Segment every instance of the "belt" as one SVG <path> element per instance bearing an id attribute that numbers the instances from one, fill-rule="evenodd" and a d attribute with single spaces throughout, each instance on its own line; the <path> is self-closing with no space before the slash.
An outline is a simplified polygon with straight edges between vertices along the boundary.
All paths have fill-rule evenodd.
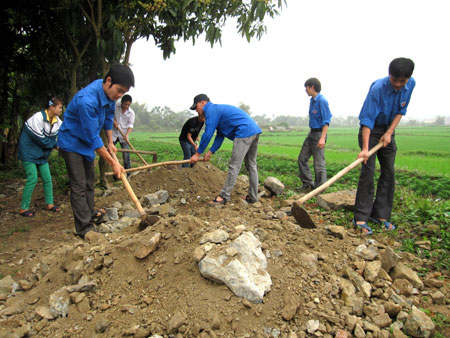
<path id="1" fill-rule="evenodd" d="M 322 128 L 311 128 L 310 131 L 313 132 L 321 132 L 322 130 Z"/>

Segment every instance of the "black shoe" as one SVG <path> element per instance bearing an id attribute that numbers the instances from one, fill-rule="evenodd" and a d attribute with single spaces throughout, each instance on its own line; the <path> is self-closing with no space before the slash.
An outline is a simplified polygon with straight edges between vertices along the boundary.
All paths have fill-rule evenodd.
<path id="1" fill-rule="evenodd" d="M 300 187 L 296 189 L 297 191 L 307 193 L 313 190 L 315 188 L 313 187 L 312 186 L 308 184 L 305 184 Z"/>

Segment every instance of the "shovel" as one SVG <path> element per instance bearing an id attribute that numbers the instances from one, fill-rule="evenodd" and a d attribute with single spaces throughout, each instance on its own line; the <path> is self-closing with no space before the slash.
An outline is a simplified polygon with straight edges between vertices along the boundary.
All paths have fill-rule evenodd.
<path id="1" fill-rule="evenodd" d="M 155 167 L 169 165 L 178 165 L 187 163 L 191 163 L 190 162 L 189 158 L 188 160 L 170 161 L 155 163 L 150 164 L 138 167 L 128 169 L 124 169 L 125 173 L 136 171 L 153 168 Z M 111 176 L 115 174 L 112 172 L 108 172 L 104 175 Z M 198 162 L 202 162 L 206 160 L 202 158 L 198 160 Z"/>
<path id="2" fill-rule="evenodd" d="M 358 159 L 339 172 L 323 184 L 317 188 L 313 190 L 298 200 L 294 202 L 292 207 L 291 212 L 294 217 L 299 225 L 303 228 L 310 228 L 308 229 L 316 228 L 315 224 L 307 212 L 301 206 L 304 202 L 317 195 L 323 191 L 351 170 L 363 162 L 363 158 L 358 158 Z M 374 147 L 368 153 L 369 157 L 376 153 L 383 145 L 382 141 Z"/>
<path id="3" fill-rule="evenodd" d="M 136 152 L 137 156 L 142 160 L 145 165 L 149 165 L 148 164 L 142 156 L 137 152 L 136 151 L 135 149 L 126 137 L 124 133 L 118 128 L 117 129 L 125 140 L 132 150 Z"/>
<path id="4" fill-rule="evenodd" d="M 142 206 L 135 194 L 133 190 L 126 177 L 125 173 L 121 172 L 120 178 L 121 178 L 124 185 L 131 199 L 134 203 L 140 215 L 141 221 L 139 225 L 139 230 L 141 231 L 154 224 L 159 220 L 159 216 L 153 215 L 148 216 L 142 207 Z M 112 157 L 119 163 L 120 163 L 117 158 L 117 157 L 113 152 Z"/>

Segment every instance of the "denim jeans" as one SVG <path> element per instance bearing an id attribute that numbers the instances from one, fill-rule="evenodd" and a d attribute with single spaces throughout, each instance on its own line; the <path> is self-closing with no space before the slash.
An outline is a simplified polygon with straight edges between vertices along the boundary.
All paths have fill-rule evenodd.
<path id="1" fill-rule="evenodd" d="M 316 188 L 326 182 L 327 178 L 325 162 L 324 148 L 320 149 L 316 146 L 322 134 L 322 131 L 311 131 L 308 135 L 304 142 L 300 153 L 298 157 L 299 176 L 304 185 L 308 185 L 314 188 Z M 313 156 L 314 169 L 315 175 L 315 180 L 313 181 L 312 175 L 309 167 L 308 162 L 311 156 Z"/>
<path id="2" fill-rule="evenodd" d="M 122 154 L 124 166 L 125 169 L 130 169 L 131 167 L 130 153 L 128 152 L 123 152 Z M 122 149 L 129 149 L 129 146 L 127 142 L 126 141 L 122 142 L 119 141 L 119 139 L 117 139 L 114 143 L 115 145 L 118 141 L 120 143 Z"/>
<path id="3" fill-rule="evenodd" d="M 186 141 L 179 141 L 183 152 L 183 159 L 186 160 L 190 159 L 196 152 L 195 148 L 190 142 Z M 192 166 L 188 163 L 186 163 L 181 165 L 184 169 Z"/>
<path id="4" fill-rule="evenodd" d="M 229 168 L 227 178 L 224 186 L 220 194 L 223 199 L 229 201 L 231 197 L 231 192 L 234 186 L 242 165 L 243 160 L 249 175 L 249 185 L 248 196 L 251 201 L 258 201 L 258 182 L 257 161 L 256 163 L 259 134 L 245 138 L 235 138 L 233 144 L 232 155 L 229 164 Z"/>

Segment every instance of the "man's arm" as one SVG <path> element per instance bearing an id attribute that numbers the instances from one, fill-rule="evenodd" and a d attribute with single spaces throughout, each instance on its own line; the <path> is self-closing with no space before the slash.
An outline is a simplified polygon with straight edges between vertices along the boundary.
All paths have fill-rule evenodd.
<path id="1" fill-rule="evenodd" d="M 129 135 L 133 129 L 134 128 L 128 128 L 126 134 L 125 133 L 126 140 L 129 140 Z"/>
<path id="2" fill-rule="evenodd" d="M 368 155 L 369 149 L 369 138 L 371 133 L 371 129 L 365 126 L 362 126 L 362 147 L 361 151 L 358 156 L 358 158 L 362 158 L 364 159 L 364 163 L 366 164 L 369 157 Z"/>
<path id="3" fill-rule="evenodd" d="M 327 131 L 329 126 L 327 124 L 322 127 L 322 133 L 317 145 L 317 146 L 319 149 L 323 149 L 325 147 Z"/>
<path id="4" fill-rule="evenodd" d="M 188 142 L 192 144 L 195 148 L 196 151 L 198 148 L 198 146 L 192 138 L 192 133 L 187 132 L 189 133 L 187 133 L 187 138 Z"/>
<path id="5" fill-rule="evenodd" d="M 99 156 L 105 160 L 111 167 L 114 173 L 117 178 L 120 178 L 120 174 L 124 171 L 124 169 L 120 163 L 114 160 L 109 151 L 103 146 L 103 147 L 95 149 Z"/>
<path id="6" fill-rule="evenodd" d="M 397 113 L 392 121 L 390 126 L 383 136 L 380 138 L 380 142 L 383 142 L 383 146 L 385 147 L 389 144 L 391 143 L 391 139 L 393 132 L 394 134 L 395 129 L 398 125 L 403 115 Z"/>

